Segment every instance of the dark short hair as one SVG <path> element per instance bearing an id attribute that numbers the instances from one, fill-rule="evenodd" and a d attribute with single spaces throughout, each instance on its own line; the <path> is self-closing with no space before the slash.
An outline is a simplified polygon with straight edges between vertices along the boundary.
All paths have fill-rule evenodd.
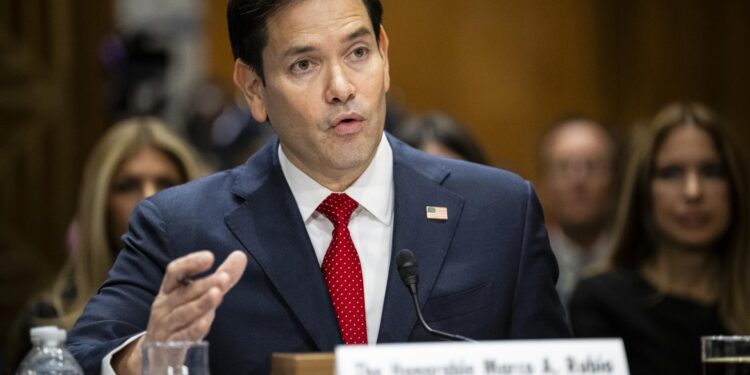
<path id="1" fill-rule="evenodd" d="M 296 0 L 229 0 L 227 8 L 227 19 L 229 36 L 234 58 L 239 59 L 252 68 L 265 84 L 262 56 L 262 52 L 268 42 L 267 27 L 267 20 L 284 7 L 291 4 Z M 382 6 L 379 0 L 362 0 L 367 10 L 375 35 L 376 41 L 379 45 L 379 33 L 382 17 Z"/>
<path id="2" fill-rule="evenodd" d="M 486 164 L 486 159 L 479 145 L 465 128 L 452 118 L 446 114 L 441 112 L 430 112 L 410 118 L 398 125 L 394 132 L 395 136 L 411 146 L 417 148 L 421 148 L 427 143 L 432 141 L 441 144 L 460 156 L 465 160 L 481 164 Z"/>

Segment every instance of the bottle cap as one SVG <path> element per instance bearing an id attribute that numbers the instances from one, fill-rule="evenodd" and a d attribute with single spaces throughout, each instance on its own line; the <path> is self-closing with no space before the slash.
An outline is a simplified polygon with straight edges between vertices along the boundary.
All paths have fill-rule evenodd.
<path id="1" fill-rule="evenodd" d="M 35 327 L 30 330 L 31 340 L 32 344 L 37 345 L 43 343 L 49 343 L 56 344 L 65 342 L 66 338 L 66 331 L 62 329 L 55 326 L 44 326 L 40 327 Z"/>

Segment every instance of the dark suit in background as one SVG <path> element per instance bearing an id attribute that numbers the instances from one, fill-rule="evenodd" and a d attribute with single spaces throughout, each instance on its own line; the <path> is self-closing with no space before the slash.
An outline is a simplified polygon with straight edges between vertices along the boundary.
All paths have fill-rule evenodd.
<path id="1" fill-rule="evenodd" d="M 162 192 L 141 204 L 133 214 L 124 247 L 99 294 L 93 298 L 70 336 L 69 348 L 88 373 L 98 372 L 102 358 L 129 337 L 146 329 L 151 304 L 159 289 L 167 263 L 196 250 L 211 249 L 219 265 L 233 249 L 245 249 L 250 261 L 239 283 L 225 296 L 208 336 L 212 372 L 217 374 L 240 373 L 269 373 L 272 352 L 332 351 L 341 341 L 336 319 L 322 274 L 299 211 L 279 165 L 277 140 L 272 140 L 243 166 Z M 418 259 L 420 275 L 419 291 L 426 320 L 435 328 L 481 340 L 566 337 L 570 335 L 555 287 L 557 268 L 545 231 L 541 209 L 531 185 L 513 174 L 487 167 L 428 156 L 388 136 L 394 155 L 395 216 L 391 259 L 402 248 L 412 249 Z M 378 343 L 433 340 L 418 324 L 410 297 L 392 262 L 388 279 Z M 426 219 L 426 206 L 442 206 L 448 209 L 448 221 Z"/>

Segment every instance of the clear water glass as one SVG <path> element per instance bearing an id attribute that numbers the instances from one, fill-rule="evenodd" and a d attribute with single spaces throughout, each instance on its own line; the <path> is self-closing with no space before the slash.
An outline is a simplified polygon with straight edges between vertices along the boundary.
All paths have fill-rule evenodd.
<path id="1" fill-rule="evenodd" d="M 204 341 L 200 342 L 186 341 L 168 341 L 164 342 L 148 342 L 143 344 L 142 351 L 142 375 L 209 375 L 208 350 L 208 343 Z"/>

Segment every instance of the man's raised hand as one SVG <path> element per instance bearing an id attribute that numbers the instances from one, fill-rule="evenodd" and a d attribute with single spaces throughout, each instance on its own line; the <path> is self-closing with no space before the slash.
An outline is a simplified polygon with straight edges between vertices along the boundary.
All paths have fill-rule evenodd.
<path id="1" fill-rule="evenodd" d="M 143 341 L 198 341 L 203 339 L 208 333 L 215 316 L 216 309 L 220 304 L 225 294 L 238 282 L 244 271 L 247 264 L 247 257 L 244 252 L 236 250 L 232 252 L 213 274 L 193 280 L 193 276 L 209 270 L 214 262 L 214 255 L 209 251 L 199 251 L 174 260 L 167 266 L 160 290 L 152 305 L 146 334 L 126 347 L 114 356 L 112 364 L 117 373 L 136 374 L 140 373 L 141 359 L 141 346 Z"/>
<path id="2" fill-rule="evenodd" d="M 224 295 L 237 283 L 245 269 L 247 261 L 246 255 L 241 251 L 233 251 L 213 274 L 194 281 L 190 281 L 192 276 L 206 271 L 213 265 L 214 257 L 210 251 L 200 251 L 174 260 L 167 267 L 162 283 L 161 288 L 152 305 L 146 336 L 146 341 L 195 341 L 203 339 L 207 334 L 213 321 L 216 309 L 222 301 Z"/>

